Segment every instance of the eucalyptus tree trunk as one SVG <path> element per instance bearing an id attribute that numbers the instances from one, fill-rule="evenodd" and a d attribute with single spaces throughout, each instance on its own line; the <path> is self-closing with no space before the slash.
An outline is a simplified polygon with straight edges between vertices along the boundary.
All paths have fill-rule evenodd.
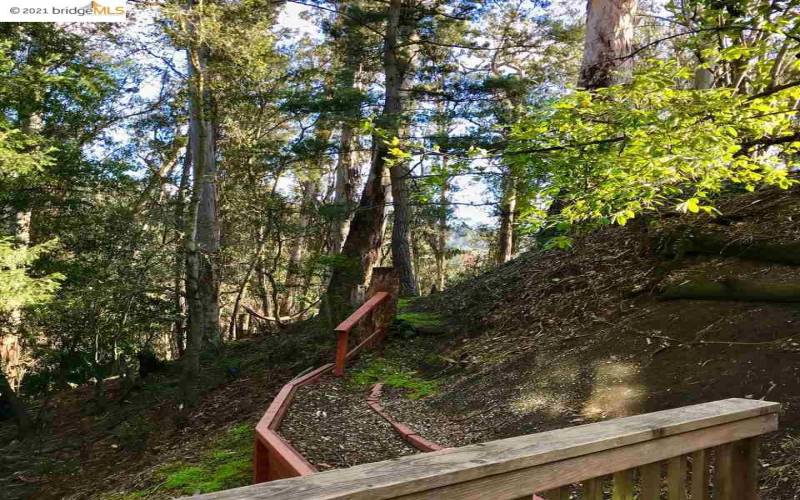
<path id="1" fill-rule="evenodd" d="M 498 238 L 498 242 L 497 259 L 500 264 L 510 261 L 513 257 L 514 251 L 514 228 L 517 206 L 517 194 L 516 179 L 510 174 L 506 174 L 503 180 L 502 193 L 502 197 L 500 207 L 500 219 L 501 223 Z"/>
<path id="2" fill-rule="evenodd" d="M 635 15 L 638 7 L 638 0 L 587 0 L 587 10 L 586 31 L 582 63 L 578 82 L 578 86 L 588 90 L 603 88 L 617 84 L 624 80 L 631 71 L 633 62 L 631 57 Z M 552 217 L 560 213 L 566 206 L 565 196 L 567 193 L 561 190 L 548 208 L 547 215 Z"/>
<path id="3" fill-rule="evenodd" d="M 296 297 L 301 291 L 303 283 L 302 263 L 306 247 L 306 236 L 319 190 L 319 178 L 307 179 L 302 184 L 302 198 L 297 226 L 299 232 L 295 236 L 290 247 L 286 278 L 286 293 L 279 311 L 279 315 L 291 316 L 295 308 Z"/>
<path id="4" fill-rule="evenodd" d="M 341 120 L 338 157 L 335 173 L 334 200 L 335 213 L 328 237 L 328 251 L 331 255 L 340 253 L 348 233 L 353 213 L 358 203 L 359 166 L 355 160 L 353 146 L 356 141 L 355 127 L 361 116 L 360 102 L 348 106 Z M 351 2 L 342 2 L 337 5 L 338 14 L 337 23 L 344 36 L 340 36 L 336 41 L 336 53 L 340 67 L 336 79 L 336 89 L 341 96 L 352 95 L 359 88 L 358 81 L 365 54 L 364 43 L 356 33 L 347 29 L 348 19 L 346 14 Z"/>
<path id="5" fill-rule="evenodd" d="M 350 308 L 350 299 L 356 287 L 368 281 L 372 269 L 379 258 L 386 212 L 387 190 L 384 180 L 389 152 L 389 140 L 399 135 L 402 107 L 401 89 L 403 81 L 403 65 L 398 59 L 398 41 L 403 1 L 391 0 L 388 5 L 383 60 L 385 79 L 385 98 L 379 125 L 385 135 L 378 133 L 373 134 L 372 159 L 369 175 L 347 237 L 342 249 L 343 263 L 335 267 L 327 289 L 326 302 L 329 320 L 335 323 L 344 318 Z"/>
<path id="6" fill-rule="evenodd" d="M 436 289 L 440 291 L 444 290 L 446 275 L 446 252 L 448 228 L 447 222 L 448 206 L 449 178 L 446 174 L 448 166 L 448 157 L 446 155 L 442 157 L 442 168 L 443 174 L 442 183 L 440 187 L 437 227 L 435 260 L 436 258 Z"/>
<path id="7" fill-rule="evenodd" d="M 187 50 L 190 124 L 189 129 L 189 140 L 193 170 L 193 181 L 189 215 L 185 235 L 186 271 L 186 283 L 189 311 L 189 325 L 185 352 L 182 388 L 184 403 L 190 406 L 197 402 L 197 380 L 199 373 L 199 358 L 205 342 L 217 345 L 220 341 L 219 324 L 218 285 L 216 273 L 216 261 L 220 245 L 219 225 L 217 215 L 217 192 L 216 185 L 217 171 L 215 159 L 214 131 L 212 123 L 211 97 L 207 79 L 207 50 L 198 41 L 196 25 L 202 21 L 202 13 L 194 15 L 189 25 L 190 41 Z M 202 7 L 202 0 L 189 0 L 188 9 L 191 15 L 197 6 Z"/>
<path id="8" fill-rule="evenodd" d="M 639 0 L 587 0 L 587 11 L 586 32 L 583 57 L 578 85 L 583 88 L 592 89 L 607 87 L 618 83 L 625 73 L 630 71 L 632 64 L 631 54 L 634 28 L 634 19 Z"/>
<path id="9" fill-rule="evenodd" d="M 515 234 L 514 227 L 516 222 L 517 198 L 517 181 L 516 174 L 507 163 L 503 161 L 500 183 L 501 194 L 499 208 L 499 216 L 500 226 L 497 236 L 497 249 L 495 257 L 497 264 L 503 264 L 513 258 L 515 243 L 514 238 Z M 501 91 L 496 117 L 498 126 L 503 130 L 504 140 L 507 136 L 507 131 L 519 118 L 521 105 L 524 97 L 521 93 Z M 500 79 L 503 75 L 496 56 L 491 60 L 490 69 L 493 77 Z M 524 72 L 519 70 L 517 77 L 524 77 Z"/>
<path id="10" fill-rule="evenodd" d="M 354 136 L 354 129 L 351 123 L 344 121 L 341 127 L 339 143 L 339 154 L 335 172 L 334 203 L 336 210 L 335 217 L 329 235 L 329 252 L 336 255 L 342 250 L 342 246 L 348 234 L 352 212 L 358 202 L 356 188 L 358 183 L 359 171 L 358 166 L 354 160 L 353 148 Z"/>
<path id="11" fill-rule="evenodd" d="M 505 165 L 501 181 L 501 196 L 499 210 L 500 227 L 497 238 L 497 251 L 496 258 L 498 265 L 510 261 L 513 257 L 516 246 L 515 239 L 515 229 L 517 210 L 518 187 L 516 174 L 509 165 Z M 500 112 L 498 123 L 504 128 L 510 126 L 517 118 L 520 104 L 517 97 L 504 99 L 506 108 Z"/>
<path id="12" fill-rule="evenodd" d="M 174 358 L 179 358 L 184 354 L 187 323 L 185 315 L 186 311 L 186 287 L 185 272 L 186 256 L 184 251 L 183 236 L 186 226 L 186 217 L 187 194 L 192 173 L 191 145 L 187 143 L 184 154 L 183 166 L 178 189 L 175 199 L 175 220 L 174 225 L 176 237 L 179 238 L 175 250 L 175 256 L 173 268 L 174 288 L 174 298 L 173 305 L 176 318 L 173 324 L 173 338 Z"/>

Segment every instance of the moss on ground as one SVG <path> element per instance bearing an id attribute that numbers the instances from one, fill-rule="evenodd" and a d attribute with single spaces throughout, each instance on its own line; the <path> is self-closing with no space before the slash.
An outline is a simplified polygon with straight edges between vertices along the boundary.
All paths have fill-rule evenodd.
<path id="1" fill-rule="evenodd" d="M 439 314 L 430 312 L 410 310 L 420 298 L 399 298 L 397 308 L 397 321 L 407 323 L 416 328 L 440 328 L 444 326 L 445 322 Z"/>
<path id="2" fill-rule="evenodd" d="M 371 358 L 351 372 L 351 381 L 358 386 L 368 386 L 377 383 L 382 383 L 388 387 L 407 390 L 407 396 L 412 399 L 417 399 L 429 396 L 437 392 L 438 388 L 438 382 L 422 379 L 416 371 L 404 369 L 397 363 L 384 358 Z"/>
<path id="3" fill-rule="evenodd" d="M 415 328 L 438 328 L 443 327 L 445 323 L 439 314 L 427 312 L 400 312 L 397 316 L 397 320 L 406 322 L 410 324 Z"/>
<path id="4" fill-rule="evenodd" d="M 207 493 L 246 485 L 250 483 L 252 478 L 252 463 L 253 425 L 249 423 L 241 423 L 232 427 L 220 438 L 200 457 L 200 461 L 195 463 L 177 462 L 163 467 L 159 472 L 163 479 L 162 487 L 177 494 L 184 494 Z"/>

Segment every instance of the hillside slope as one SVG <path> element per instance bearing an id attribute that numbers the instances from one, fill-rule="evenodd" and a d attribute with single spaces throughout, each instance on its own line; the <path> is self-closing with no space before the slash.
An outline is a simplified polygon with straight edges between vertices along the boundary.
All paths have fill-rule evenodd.
<path id="1" fill-rule="evenodd" d="M 764 480 L 765 498 L 800 498 L 800 471 L 795 462 L 800 449 L 800 302 L 783 303 L 722 300 L 663 300 L 661 293 L 667 287 L 700 281 L 800 284 L 800 266 L 757 260 L 759 245 L 800 242 L 800 191 L 769 191 L 734 196 L 720 205 L 723 216 L 713 219 L 706 216 L 670 216 L 621 228 L 608 228 L 580 237 L 570 251 L 529 252 L 500 267 L 414 304 L 414 309 L 439 313 L 461 333 L 455 337 L 442 337 L 438 364 L 422 367 L 429 376 L 440 379 L 441 392 L 416 404 L 397 396 L 391 410 L 441 444 L 456 445 L 499 438 L 730 397 L 765 399 L 783 403 L 782 432 L 768 439 L 762 459 L 769 468 Z M 692 245 L 680 241 L 709 234 L 725 239 L 725 246 L 714 255 L 694 254 Z"/>
<path id="2" fill-rule="evenodd" d="M 800 380 L 800 303 L 661 299 L 662 289 L 697 280 L 740 280 L 747 283 L 800 283 L 800 265 L 758 260 L 752 250 L 766 248 L 771 259 L 794 261 L 800 254 L 781 253 L 800 240 L 800 188 L 792 191 L 765 191 L 735 196 L 721 204 L 722 217 L 668 215 L 622 228 L 610 227 L 580 237 L 569 251 L 528 252 L 508 263 L 434 295 L 413 301 L 400 318 L 419 327 L 414 334 L 401 320 L 385 349 L 359 358 L 336 392 L 319 385 L 320 398 L 298 396 L 287 418 L 287 433 L 319 468 L 345 466 L 404 454 L 402 447 L 349 445 L 345 454 L 331 424 L 340 410 L 348 420 L 356 413 L 370 415 L 364 399 L 372 382 L 388 382 L 382 402 L 388 412 L 439 445 L 455 446 L 730 397 L 762 398 L 783 403 L 782 431 L 766 440 L 762 460 L 766 468 L 763 499 L 800 499 Z M 313 320 L 294 326 L 281 335 L 239 341 L 203 364 L 205 395 L 197 409 L 182 418 L 175 406 L 179 367 L 169 367 L 125 396 L 110 382 L 105 407 L 93 406 L 90 386 L 58 394 L 45 408 L 46 430 L 32 440 L 16 441 L 9 421 L 0 425 L 0 498 L 164 498 L 243 485 L 251 480 L 252 427 L 280 386 L 294 375 L 329 358 L 333 344 L 331 334 Z M 691 238 L 711 234 L 727 243 L 714 255 L 696 253 Z"/>
<path id="3" fill-rule="evenodd" d="M 169 498 L 242 486 L 252 482 L 253 428 L 282 385 L 308 367 L 317 365 L 329 357 L 333 344 L 330 333 L 312 320 L 291 326 L 278 335 L 269 335 L 232 342 L 219 351 L 203 357 L 201 373 L 202 398 L 196 408 L 182 412 L 178 406 L 179 363 L 171 363 L 126 390 L 115 380 L 107 381 L 102 405 L 96 402 L 91 384 L 62 391 L 45 401 L 38 401 L 34 408 L 42 423 L 35 435 L 21 441 L 15 438 L 16 429 L 11 421 L 0 421 L 0 499 L 100 498 L 105 499 Z"/>

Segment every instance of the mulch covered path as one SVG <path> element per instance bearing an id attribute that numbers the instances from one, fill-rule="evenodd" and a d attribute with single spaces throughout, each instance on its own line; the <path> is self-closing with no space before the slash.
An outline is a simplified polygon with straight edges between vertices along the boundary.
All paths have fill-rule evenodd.
<path id="1" fill-rule="evenodd" d="M 380 403 L 385 411 L 397 421 L 402 422 L 414 429 L 419 435 L 444 447 L 458 447 L 486 441 L 492 439 L 492 432 L 496 425 L 495 416 L 491 411 L 477 411 L 455 416 L 448 414 L 429 404 L 427 400 L 415 400 L 407 398 L 405 391 L 391 388 L 384 388 Z"/>
<path id="2" fill-rule="evenodd" d="M 328 376 L 315 383 L 302 387 L 298 390 L 279 431 L 302 455 L 320 471 L 385 460 L 418 452 L 398 436 L 389 423 L 376 414 L 366 403 L 366 390 L 348 387 L 344 380 Z"/>

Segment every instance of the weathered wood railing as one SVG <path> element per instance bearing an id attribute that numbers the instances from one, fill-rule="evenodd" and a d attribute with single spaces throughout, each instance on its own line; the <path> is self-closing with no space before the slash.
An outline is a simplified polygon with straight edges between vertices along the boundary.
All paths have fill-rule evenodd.
<path id="1" fill-rule="evenodd" d="M 322 366 L 285 384 L 276 396 L 256 426 L 253 461 L 254 465 L 254 483 L 314 474 L 318 471 L 287 441 L 280 436 L 278 430 L 298 388 L 314 382 L 332 370 L 338 375 L 343 375 L 345 364 L 363 349 L 377 344 L 382 341 L 395 314 L 397 284 L 392 268 L 376 268 L 373 273 L 372 284 L 368 293 L 369 299 L 335 329 L 337 336 L 337 348 L 336 361 Z M 355 341 L 355 345 L 351 347 L 351 341 Z"/>
<path id="2" fill-rule="evenodd" d="M 582 499 L 597 500 L 602 498 L 656 500 L 666 491 L 668 499 L 715 500 L 757 500 L 758 437 L 777 429 L 779 404 L 743 399 L 729 399 L 686 407 L 411 456 L 210 494 L 203 498 L 232 499 L 247 498 L 293 500 L 372 499 L 511 499 L 529 497 L 535 492 L 547 499 L 566 499 L 578 491 Z"/>
<path id="3" fill-rule="evenodd" d="M 337 326 L 334 331 L 337 335 L 337 343 L 334 372 L 335 376 L 342 376 L 347 362 L 359 353 L 364 348 L 375 346 L 383 340 L 396 313 L 399 290 L 399 280 L 393 268 L 373 268 L 370 286 L 367 295 L 368 299 L 354 312 Z"/>
<path id="4" fill-rule="evenodd" d="M 337 343 L 334 372 L 335 376 L 343 376 L 346 363 L 362 349 L 378 343 L 385 337 L 387 325 L 382 321 L 378 320 L 378 316 L 383 315 L 385 308 L 384 306 L 391 301 L 392 297 L 388 292 L 377 292 L 350 316 L 336 327 Z M 357 328 L 362 332 L 361 337 L 352 335 Z"/>

